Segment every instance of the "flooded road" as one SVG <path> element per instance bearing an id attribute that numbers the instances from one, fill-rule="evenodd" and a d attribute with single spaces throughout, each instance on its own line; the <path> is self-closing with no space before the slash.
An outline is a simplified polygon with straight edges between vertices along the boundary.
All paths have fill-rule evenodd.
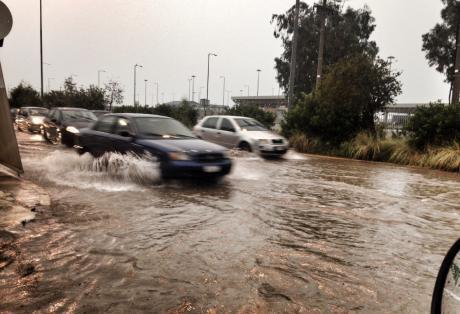
<path id="1" fill-rule="evenodd" d="M 26 235 L 19 244 L 24 248 L 26 257 L 38 264 L 36 274 L 11 286 L 5 285 L 5 274 L 0 280 L 0 311 L 104 312 L 239 313 L 296 312 L 394 312 L 415 313 L 428 312 L 436 274 L 442 259 L 449 246 L 460 236 L 460 177 L 454 174 L 382 164 L 290 154 L 282 161 L 266 161 L 251 155 L 236 155 L 233 173 L 217 185 L 173 182 L 165 184 L 160 181 L 156 163 L 127 156 L 113 156 L 100 162 L 87 156 L 80 157 L 70 150 L 48 145 L 37 136 L 21 133 L 19 139 L 27 178 L 50 191 L 53 204 L 49 213 L 26 228 Z"/>

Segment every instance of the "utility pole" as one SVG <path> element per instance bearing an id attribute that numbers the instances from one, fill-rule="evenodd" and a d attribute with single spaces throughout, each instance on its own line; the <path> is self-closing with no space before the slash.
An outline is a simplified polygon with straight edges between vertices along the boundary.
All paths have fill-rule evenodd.
<path id="1" fill-rule="evenodd" d="M 225 86 L 226 80 L 225 76 L 221 76 L 219 77 L 223 79 L 223 99 L 222 103 L 224 107 L 225 105 L 225 90 L 226 92 Z"/>
<path id="2" fill-rule="evenodd" d="M 257 96 L 259 96 L 259 86 L 260 74 L 261 70 L 259 69 L 257 69 L 258 74 L 257 85 Z"/>
<path id="3" fill-rule="evenodd" d="M 210 57 L 212 56 L 216 56 L 217 58 L 217 54 L 212 53 L 208 53 L 208 60 L 207 77 L 207 83 L 206 98 L 206 102 L 204 110 L 204 114 L 206 117 L 206 106 L 210 105 L 209 104 L 209 79 L 210 61 Z"/>
<path id="4" fill-rule="evenodd" d="M 148 80 L 146 79 L 144 79 L 145 85 L 145 103 L 144 103 L 147 108 L 147 84 Z"/>
<path id="5" fill-rule="evenodd" d="M 100 73 L 104 73 L 107 71 L 103 70 L 98 70 L 98 88 L 100 88 Z"/>
<path id="6" fill-rule="evenodd" d="M 456 4 L 457 8 L 457 18 L 458 22 L 457 29 L 456 55 L 455 65 L 454 80 L 452 96 L 451 104 L 456 104 L 459 102 L 460 96 L 460 4 L 457 0 Z"/>
<path id="7" fill-rule="evenodd" d="M 144 66 L 136 64 L 135 63 L 134 70 L 134 101 L 133 106 L 136 107 L 137 107 L 136 100 L 136 73 L 137 67 L 143 68 L 142 67 Z"/>
<path id="8" fill-rule="evenodd" d="M 44 81 L 43 64 L 43 29 L 42 25 L 43 21 L 42 16 L 42 0 L 40 0 L 40 59 L 41 79 L 41 94 L 40 92 L 41 98 L 43 98 L 44 88 L 44 84 L 43 79 Z"/>
<path id="9" fill-rule="evenodd" d="M 194 75 L 192 75 L 192 102 L 194 102 L 195 88 L 195 80 L 196 76 Z"/>
<path id="10" fill-rule="evenodd" d="M 288 110 L 291 110 L 293 108 L 294 98 L 294 91 L 296 74 L 297 60 L 296 62 L 297 57 L 298 37 L 299 20 L 300 0 L 296 0 L 295 14 L 294 19 L 294 30 L 292 42 L 291 47 L 290 73 L 289 81 L 288 96 Z"/>
<path id="11" fill-rule="evenodd" d="M 246 88 L 247 86 L 247 95 L 249 98 L 250 92 L 250 86 L 249 85 L 245 85 Z"/>
<path id="12" fill-rule="evenodd" d="M 199 91 L 199 102 L 201 102 L 202 89 L 204 89 L 204 86 L 200 86 Z"/>
<path id="13" fill-rule="evenodd" d="M 324 53 L 325 37 L 325 33 L 326 11 L 326 1 L 328 0 L 323 0 L 321 6 L 317 6 L 317 7 L 320 11 L 320 39 L 319 43 L 318 64 L 317 69 L 316 90 L 318 91 L 321 85 L 323 70 Z"/>

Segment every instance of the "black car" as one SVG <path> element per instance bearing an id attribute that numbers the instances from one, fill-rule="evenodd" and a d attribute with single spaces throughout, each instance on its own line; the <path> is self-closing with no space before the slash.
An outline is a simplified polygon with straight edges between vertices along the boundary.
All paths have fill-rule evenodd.
<path id="1" fill-rule="evenodd" d="M 41 107 L 21 107 L 17 113 L 16 120 L 17 126 L 19 131 L 28 131 L 33 133 L 36 132 L 40 132 L 45 119 L 48 114 L 48 109 Z"/>
<path id="2" fill-rule="evenodd" d="M 93 112 L 97 118 L 100 118 L 100 116 L 110 113 L 109 111 L 103 110 L 91 110 L 92 114 Z"/>
<path id="3" fill-rule="evenodd" d="M 62 143 L 69 147 L 73 147 L 75 144 L 75 137 L 79 134 L 81 129 L 91 126 L 97 119 L 95 115 L 90 111 L 82 108 L 60 107 L 51 109 L 43 125 L 43 135 L 46 140 L 54 144 Z"/>
<path id="4" fill-rule="evenodd" d="M 232 164 L 224 147 L 198 139 L 193 135 L 189 129 L 176 120 L 162 116 L 142 114 L 108 114 L 103 116 L 90 128 L 82 130 L 78 137 L 79 141 L 76 146 L 80 153 L 90 153 L 98 158 L 106 152 L 131 153 L 142 155 L 148 154 L 156 157 L 160 163 L 162 178 L 212 177 L 217 178 L 227 175 L 230 171 Z"/>

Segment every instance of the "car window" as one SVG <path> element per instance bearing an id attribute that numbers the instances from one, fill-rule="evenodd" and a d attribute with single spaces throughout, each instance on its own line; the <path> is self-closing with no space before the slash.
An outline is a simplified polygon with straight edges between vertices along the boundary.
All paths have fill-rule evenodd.
<path id="1" fill-rule="evenodd" d="M 105 116 L 107 117 L 103 117 L 95 124 L 94 129 L 95 130 L 100 132 L 111 133 L 115 122 L 117 119 L 117 117 L 113 116 Z"/>
<path id="2" fill-rule="evenodd" d="M 174 138 L 194 138 L 194 136 L 187 127 L 178 121 L 170 118 L 156 117 L 140 117 L 134 119 L 137 129 L 138 133 L 143 136 L 155 138 L 163 138 L 167 139 Z"/>
<path id="3" fill-rule="evenodd" d="M 202 127 L 206 128 L 215 129 L 217 128 L 217 124 L 218 118 L 216 117 L 211 117 L 204 121 Z"/>
<path id="4" fill-rule="evenodd" d="M 225 118 L 223 118 L 222 123 L 221 121 L 220 129 L 224 131 L 235 132 L 235 129 L 233 125 L 229 119 Z"/>
<path id="5" fill-rule="evenodd" d="M 93 121 L 97 120 L 96 116 L 91 112 L 86 110 L 65 110 L 61 113 L 63 114 L 63 119 L 66 121 Z"/>
<path id="6" fill-rule="evenodd" d="M 251 131 L 263 131 L 267 130 L 261 123 L 253 119 L 245 118 L 236 118 L 235 120 L 242 130 Z"/>
<path id="7" fill-rule="evenodd" d="M 116 123 L 115 126 L 114 134 L 120 135 L 128 133 L 130 134 L 134 134 L 133 130 L 131 126 L 131 122 L 127 119 L 123 118 L 118 118 Z"/>

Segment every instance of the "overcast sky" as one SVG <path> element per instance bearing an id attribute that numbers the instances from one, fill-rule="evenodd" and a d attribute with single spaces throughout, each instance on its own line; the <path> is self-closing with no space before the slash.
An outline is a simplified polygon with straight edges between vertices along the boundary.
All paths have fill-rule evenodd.
<path id="1" fill-rule="evenodd" d="M 271 14 L 284 12 L 294 4 L 295 0 L 44 0 L 44 61 L 52 65 L 45 65 L 45 90 L 51 77 L 51 89 L 59 89 L 65 77 L 74 74 L 78 85 L 97 84 L 97 70 L 106 70 L 101 76 L 103 82 L 112 79 L 119 80 L 125 89 L 125 104 L 133 103 L 133 67 L 136 62 L 145 66 L 138 71 L 138 93 L 141 104 L 144 104 L 144 79 L 148 79 L 148 105 L 157 97 L 154 82 L 159 82 L 159 100 L 169 101 L 188 96 L 188 80 L 191 75 L 197 75 L 195 86 L 197 100 L 200 88 L 204 86 L 201 96 L 205 99 L 206 87 L 207 53 L 213 52 L 219 55 L 211 59 L 210 98 L 212 103 L 222 103 L 222 75 L 226 76 L 226 88 L 233 95 L 248 94 L 245 85 L 249 85 L 251 95 L 256 94 L 257 68 L 262 69 L 260 80 L 260 95 L 278 94 L 278 85 L 275 79 L 274 58 L 281 54 L 281 42 L 273 37 L 274 26 L 270 24 Z M 380 48 L 380 57 L 396 56 L 397 62 L 395 67 L 402 71 L 403 93 L 399 98 L 398 102 L 427 102 L 439 99 L 446 100 L 448 96 L 448 87 L 443 81 L 443 77 L 428 65 L 421 50 L 421 36 L 440 21 L 441 0 L 349 0 L 347 5 L 357 8 L 369 5 L 376 20 L 377 28 L 373 36 Z M 23 79 L 39 89 L 40 83 L 39 52 L 39 0 L 2 0 L 12 11 L 14 22 L 13 29 L 0 50 L 0 59 L 2 63 L 7 86 L 11 88 Z"/>

